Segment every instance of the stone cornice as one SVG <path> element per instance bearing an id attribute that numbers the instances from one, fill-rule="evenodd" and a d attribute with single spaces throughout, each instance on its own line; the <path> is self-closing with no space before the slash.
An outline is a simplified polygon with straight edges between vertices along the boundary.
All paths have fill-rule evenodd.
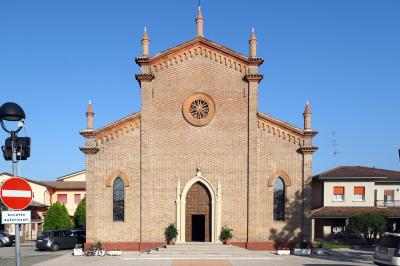
<path id="1" fill-rule="evenodd" d="M 251 57 L 250 56 L 249 61 L 252 65 L 260 66 L 259 65 L 263 64 L 264 60 L 263 58 L 259 57 Z"/>
<path id="2" fill-rule="evenodd" d="M 136 80 L 140 83 L 140 86 L 142 82 L 151 82 L 154 78 L 155 77 L 154 74 L 148 73 L 138 73 L 140 74 L 136 74 L 135 76 Z"/>
<path id="3" fill-rule="evenodd" d="M 261 74 L 247 74 L 246 76 L 245 74 L 245 79 L 248 81 L 257 81 L 259 82 L 263 79 L 263 75 Z"/>
<path id="4" fill-rule="evenodd" d="M 299 150 L 304 154 L 312 154 L 319 149 L 317 148 L 319 147 L 313 146 L 303 146 L 302 148 L 301 146 Z"/>
<path id="5" fill-rule="evenodd" d="M 140 65 L 143 64 L 148 63 L 149 61 L 149 57 L 136 57 L 135 60 L 136 64 Z"/>
<path id="6" fill-rule="evenodd" d="M 94 136 L 94 130 L 83 130 L 79 132 L 80 134 L 81 135 L 85 138 L 90 138 Z"/>
<path id="7" fill-rule="evenodd" d="M 320 132 L 313 130 L 304 130 L 304 135 L 313 137 L 315 136 Z"/>
<path id="8" fill-rule="evenodd" d="M 92 147 L 84 146 L 86 147 L 82 147 L 78 148 L 85 154 L 88 155 L 92 155 L 96 154 L 99 150 L 99 148 L 97 147 Z"/>

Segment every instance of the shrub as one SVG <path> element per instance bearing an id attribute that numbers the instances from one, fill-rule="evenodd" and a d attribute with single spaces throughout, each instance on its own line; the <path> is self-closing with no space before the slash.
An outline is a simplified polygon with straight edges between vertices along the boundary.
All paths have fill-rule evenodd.
<path id="1" fill-rule="evenodd" d="M 59 202 L 55 202 L 49 209 L 45 214 L 44 221 L 44 228 L 43 226 L 44 231 L 53 230 L 63 229 L 67 229 L 71 227 L 71 220 L 69 216 L 68 212 L 64 204 L 60 204 Z"/>
<path id="2" fill-rule="evenodd" d="M 368 244 L 372 244 L 377 238 L 379 234 L 380 235 L 384 232 L 386 225 L 386 219 L 384 215 L 377 213 L 365 213 L 353 216 L 349 220 L 349 229 L 357 233 L 361 233 Z"/>
<path id="3" fill-rule="evenodd" d="M 93 245 L 92 243 L 92 248 L 99 249 L 102 247 L 101 242 L 99 241 L 97 242 Z"/>
<path id="4" fill-rule="evenodd" d="M 86 202 L 85 198 L 83 198 L 78 205 L 75 211 L 73 219 L 76 227 L 83 227 L 86 223 Z"/>
<path id="5" fill-rule="evenodd" d="M 170 224 L 165 230 L 165 236 L 167 241 L 169 241 L 176 238 L 178 234 L 177 227 L 176 229 L 175 224 Z"/>
<path id="6" fill-rule="evenodd" d="M 219 236 L 219 240 L 221 241 L 225 241 L 231 239 L 232 239 L 233 235 L 232 233 L 233 229 L 230 228 L 225 225 L 221 228 L 221 232 Z"/>

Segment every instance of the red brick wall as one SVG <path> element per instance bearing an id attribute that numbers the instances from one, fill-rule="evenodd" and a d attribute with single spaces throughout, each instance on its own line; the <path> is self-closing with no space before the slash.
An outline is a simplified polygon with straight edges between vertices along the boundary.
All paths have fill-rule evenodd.
<path id="1" fill-rule="evenodd" d="M 246 241 L 247 185 L 247 128 L 248 124 L 247 107 L 248 102 L 247 93 L 247 83 L 243 79 L 245 73 L 241 72 L 203 55 L 197 55 L 178 62 L 153 72 L 155 77 L 150 83 L 142 84 L 141 142 L 142 218 L 142 242 L 163 241 L 165 228 L 171 223 L 176 223 L 176 186 L 179 178 L 182 189 L 189 180 L 196 175 L 196 168 L 200 168 L 203 177 L 208 180 L 215 190 L 219 179 L 221 180 L 223 204 L 221 225 L 226 224 L 235 230 L 234 240 L 239 241 Z M 188 97 L 197 92 L 207 93 L 215 102 L 216 111 L 214 119 L 207 125 L 199 127 L 193 126 L 186 121 L 182 113 L 182 105 Z"/>
<path id="2" fill-rule="evenodd" d="M 215 190 L 219 179 L 221 183 L 222 201 L 221 225 L 227 225 L 234 230 L 233 242 L 255 242 L 292 241 L 300 235 L 303 214 L 300 199 L 303 178 L 308 189 L 311 178 L 311 157 L 304 158 L 298 151 L 300 143 L 283 138 L 279 130 L 271 132 L 257 127 L 258 91 L 257 83 L 253 82 L 251 86 L 244 78 L 246 74 L 235 62 L 221 60 L 220 54 L 209 51 L 202 52 L 204 47 L 194 47 L 198 51 L 189 52 L 151 68 L 154 79 L 150 82 L 141 82 L 142 103 L 140 128 L 122 128 L 118 134 L 105 137 L 106 141 L 98 146 L 101 150 L 95 155 L 87 156 L 87 229 L 88 241 L 117 242 L 161 242 L 165 240 L 164 231 L 169 224 L 176 223 L 176 188 L 178 178 L 182 189 L 190 179 L 196 175 L 196 169 L 200 168 L 202 175 Z M 207 93 L 215 102 L 215 117 L 208 125 L 198 127 L 189 124 L 182 115 L 182 105 L 188 97 L 197 92 Z M 272 189 L 267 184 L 269 178 L 275 171 L 285 171 L 291 179 L 291 186 L 286 189 L 287 202 L 284 222 L 273 222 L 272 217 L 273 196 Z M 108 175 L 117 170 L 122 171 L 128 176 L 130 184 L 125 191 L 125 222 L 112 222 L 112 189 L 105 186 Z M 306 201 L 305 212 L 308 217 L 310 203 Z M 305 192 L 306 198 L 311 198 L 310 189 Z M 307 220 L 305 226 L 308 230 L 310 224 Z M 143 71 L 149 73 L 149 69 L 145 66 Z"/>

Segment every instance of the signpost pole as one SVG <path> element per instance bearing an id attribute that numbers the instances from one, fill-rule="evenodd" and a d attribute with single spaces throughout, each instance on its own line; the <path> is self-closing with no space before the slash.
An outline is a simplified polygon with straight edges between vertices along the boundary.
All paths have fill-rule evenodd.
<path id="1" fill-rule="evenodd" d="M 24 126 L 24 122 L 26 117 L 24 111 L 18 104 L 11 102 L 7 102 L 0 106 L 0 125 L 2 129 L 6 132 L 11 134 L 11 159 L 9 152 L 10 148 L 7 139 L 4 147 L 2 147 L 3 153 L 5 160 L 12 160 L 12 164 L 13 176 L 16 177 L 17 175 L 17 141 L 21 140 L 23 142 L 20 147 L 19 160 L 25 160 L 29 157 L 30 153 L 30 138 L 27 137 L 23 138 L 17 138 L 17 134 Z M 16 248 L 15 252 L 16 258 L 16 265 L 20 266 L 20 227 L 18 223 L 15 223 L 15 242 Z M 5 125 L 4 121 L 18 122 L 18 130 L 8 130 Z M 5 202 L 5 205 L 11 209 L 18 209 L 18 205 L 12 204 L 9 207 Z M 29 197 L 32 202 L 32 191 L 28 183 L 30 193 Z M 3 187 L 3 183 L 1 197 L 4 203 Z M 29 205 L 22 207 L 19 209 L 24 209 Z"/>
<path id="2" fill-rule="evenodd" d="M 12 166 L 13 176 L 16 177 L 17 175 L 17 156 L 16 137 L 16 133 L 15 131 L 11 131 L 12 145 Z M 16 266 L 20 266 L 21 265 L 20 260 L 20 225 L 16 223 L 15 226 L 15 250 L 16 262 Z"/>

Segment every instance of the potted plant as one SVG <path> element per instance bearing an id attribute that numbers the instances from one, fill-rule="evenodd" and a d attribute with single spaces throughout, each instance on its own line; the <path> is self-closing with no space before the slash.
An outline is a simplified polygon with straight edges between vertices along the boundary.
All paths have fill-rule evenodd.
<path id="1" fill-rule="evenodd" d="M 296 255 L 301 255 L 302 252 L 301 245 L 298 241 L 294 246 L 293 250 L 293 254 Z"/>
<path id="2" fill-rule="evenodd" d="M 276 254 L 279 255 L 290 255 L 290 250 L 287 244 L 278 244 Z"/>
<path id="3" fill-rule="evenodd" d="M 293 254 L 296 255 L 308 256 L 311 255 L 311 248 L 309 247 L 309 243 L 305 242 L 301 242 L 303 243 L 296 243 L 293 250 Z"/>
<path id="4" fill-rule="evenodd" d="M 84 254 L 83 251 L 82 244 L 76 244 L 74 249 L 73 251 L 73 255 L 76 256 L 82 256 Z"/>
<path id="5" fill-rule="evenodd" d="M 167 242 L 168 245 L 174 245 L 176 241 L 176 238 L 178 234 L 178 231 L 175 225 L 176 224 L 170 224 L 165 230 L 165 235 Z"/>
<path id="6" fill-rule="evenodd" d="M 229 227 L 225 225 L 221 228 L 221 232 L 219 236 L 219 240 L 223 242 L 223 244 L 230 244 L 233 236 L 232 231 L 234 230 L 230 228 Z"/>

